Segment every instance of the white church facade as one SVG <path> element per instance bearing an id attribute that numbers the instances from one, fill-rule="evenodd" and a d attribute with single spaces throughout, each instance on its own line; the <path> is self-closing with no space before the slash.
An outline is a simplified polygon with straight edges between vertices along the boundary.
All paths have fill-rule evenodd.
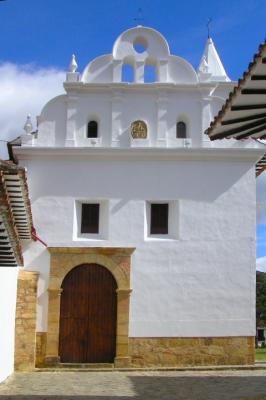
<path id="1" fill-rule="evenodd" d="M 211 142 L 205 132 L 235 84 L 227 76 L 212 40 L 208 39 L 198 72 L 183 58 L 171 54 L 167 42 L 160 33 L 150 28 L 139 26 L 121 34 L 114 44 L 112 54 L 99 57 L 89 63 L 81 75 L 78 71 L 74 56 L 64 86 L 66 93 L 53 99 L 46 104 L 38 118 L 38 132 L 33 134 L 30 119 L 22 136 L 22 145 L 13 149 L 19 164 L 26 168 L 31 202 L 33 223 L 38 236 L 46 245 L 38 241 L 29 243 L 24 248 L 24 268 L 19 272 L 18 295 L 22 299 L 26 282 L 33 291 L 27 304 L 30 323 L 27 328 L 29 335 L 17 334 L 16 369 L 74 363 L 112 364 L 116 367 L 167 367 L 200 365 L 249 364 L 254 363 L 255 307 L 255 235 L 256 213 L 255 163 L 265 153 L 251 141 L 224 140 Z M 23 319 L 23 307 L 17 309 L 17 322 Z"/>

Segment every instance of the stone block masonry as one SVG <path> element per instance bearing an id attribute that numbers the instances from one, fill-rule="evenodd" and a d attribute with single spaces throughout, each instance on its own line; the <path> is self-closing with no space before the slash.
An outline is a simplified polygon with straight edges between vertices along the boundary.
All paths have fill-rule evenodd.
<path id="1" fill-rule="evenodd" d="M 36 347 L 36 316 L 37 294 L 37 289 L 38 273 L 34 272 L 21 270 L 18 276 L 17 296 L 16 317 L 15 349 L 15 370 L 20 371 L 27 371 L 35 369 Z"/>
<path id="2" fill-rule="evenodd" d="M 59 347 L 60 303 L 61 288 L 62 282 L 66 275 L 74 268 L 79 265 L 86 264 L 98 264 L 108 269 L 113 275 L 117 283 L 117 315 L 116 356 L 114 362 L 116 367 L 130 367 L 130 359 L 128 347 L 129 307 L 131 289 L 130 281 L 131 255 L 136 248 L 99 248 L 95 247 L 78 248 L 50 247 L 48 249 L 51 254 L 51 261 L 49 283 L 48 291 L 49 295 L 48 310 L 48 328 L 45 346 L 38 345 L 39 349 L 42 347 L 42 352 L 45 347 L 45 357 L 44 362 L 46 366 L 52 366 L 56 365 L 60 362 Z M 42 362 L 42 355 L 38 349 L 38 361 Z"/>
<path id="3" fill-rule="evenodd" d="M 36 357 L 35 355 L 36 360 L 35 365 L 36 363 L 36 367 L 40 368 L 45 366 L 45 357 L 46 351 L 47 333 L 45 332 L 36 332 Z"/>
<path id="4" fill-rule="evenodd" d="M 149 337 L 145 338 L 128 337 L 129 283 L 128 279 L 127 285 L 123 285 L 117 292 L 118 298 L 118 321 L 117 352 L 115 362 L 115 367 L 142 367 L 146 368 L 167 367 L 182 367 L 212 365 L 246 365 L 254 363 L 254 337 L 205 337 L 183 338 L 164 337 L 160 338 Z M 37 367 L 47 366 L 47 353 L 47 334 L 43 332 L 36 332 L 36 313 L 38 273 L 21 270 L 18 277 L 16 318 L 15 353 L 15 371 L 30 371 Z M 86 261 L 90 263 L 89 254 L 85 255 L 86 259 L 72 260 L 71 256 L 67 260 L 59 254 L 53 255 L 54 266 L 62 258 L 60 265 L 67 266 L 70 270 L 72 265 L 66 263 L 71 261 L 75 265 Z M 56 310 L 59 319 L 59 304 L 60 296 L 56 295 L 57 307 L 50 307 L 50 321 L 52 316 L 52 312 Z M 66 271 L 61 267 L 60 283 Z M 126 256 L 126 265 L 130 266 L 130 259 Z M 108 259 L 104 259 L 102 263 L 109 266 Z M 58 347 L 56 346 L 56 354 L 58 358 Z M 113 265 L 118 265 L 117 258 Z"/>
<path id="5" fill-rule="evenodd" d="M 129 338 L 129 350 L 132 362 L 131 367 L 182 367 L 214 365 L 245 365 L 254 364 L 255 356 L 255 348 L 254 337 L 240 337 L 186 338 L 172 338 Z"/>

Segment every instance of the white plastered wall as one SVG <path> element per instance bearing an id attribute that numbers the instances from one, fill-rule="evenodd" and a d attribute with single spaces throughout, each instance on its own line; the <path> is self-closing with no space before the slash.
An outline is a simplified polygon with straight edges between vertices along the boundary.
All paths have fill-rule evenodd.
<path id="1" fill-rule="evenodd" d="M 131 146 L 131 136 L 130 127 L 133 121 L 142 120 L 146 122 L 148 129 L 148 146 L 162 146 L 162 142 L 157 141 L 164 138 L 166 147 L 180 147 L 180 143 L 176 139 L 176 123 L 182 119 L 187 125 L 187 138 L 192 139 L 191 147 L 199 147 L 202 143 L 202 139 L 211 145 L 210 141 L 204 133 L 222 102 L 221 98 L 209 96 L 210 88 L 206 89 L 207 101 L 200 90 L 194 89 L 179 88 L 159 95 L 156 91 L 145 88 L 130 92 L 121 90 L 117 93 L 112 91 L 89 93 L 81 93 L 71 101 L 71 112 L 67 118 L 68 96 L 61 96 L 48 103 L 42 112 L 38 135 L 38 139 L 34 141 L 34 146 L 46 146 L 65 147 L 68 125 L 72 131 L 73 139 L 72 145 L 78 147 L 90 147 L 91 143 L 87 136 L 87 125 L 90 120 L 96 120 L 98 124 L 98 134 L 101 140 L 101 147 L 113 146 L 112 141 L 117 140 L 116 145 L 123 148 Z M 232 146 L 231 142 L 227 141 L 227 146 Z"/>
<path id="2" fill-rule="evenodd" d="M 7 378 L 14 370 L 14 356 L 15 334 L 15 324 L 16 304 L 17 282 L 18 268 L 10 267 L 0 268 L 0 291 L 1 295 L 0 308 L 0 382 Z"/>
<path id="3" fill-rule="evenodd" d="M 41 238 L 50 246 L 136 246 L 132 259 L 132 293 L 130 307 L 130 336 L 207 336 L 254 335 L 255 283 L 255 181 L 254 164 L 256 160 L 239 162 L 212 157 L 206 160 L 200 154 L 204 147 L 236 147 L 235 141 L 220 141 L 213 144 L 204 133 L 221 104 L 232 88 L 233 82 L 199 82 L 194 68 L 182 58 L 170 55 L 169 46 L 160 33 L 146 27 L 137 27 L 124 32 L 115 42 L 112 54 L 100 57 L 89 63 L 81 77 L 78 72 L 68 73 L 65 87 L 67 94 L 50 101 L 42 111 L 37 140 L 32 140 L 33 145 L 43 156 L 23 161 L 27 167 L 34 223 Z M 134 142 L 151 148 L 168 147 L 185 147 L 176 138 L 176 121 L 186 121 L 191 150 L 198 151 L 198 158 L 186 162 L 185 157 L 168 159 L 168 152 L 159 160 L 121 156 L 118 152 L 133 145 L 129 126 L 136 120 L 144 120 L 148 127 L 148 139 Z M 40 271 L 38 291 L 38 331 L 47 331 L 47 290 L 50 263 L 48 251 L 40 243 L 33 243 L 24 251 L 26 268 Z M 76 201 L 100 201 L 105 207 L 106 220 L 100 222 L 108 226 L 102 236 L 89 241 L 77 235 L 75 219 Z M 170 238 L 147 238 L 147 202 L 164 201 L 170 202 L 173 218 L 170 222 Z M 107 157 L 84 153 L 84 147 L 92 147 L 92 142 L 86 138 L 86 126 L 91 118 L 99 123 L 99 140 L 96 144 Z M 121 83 L 122 64 L 131 61 L 135 69 L 135 83 Z M 158 73 L 157 82 L 150 84 L 143 83 L 145 64 L 149 62 L 156 66 Z M 49 147 L 60 147 L 58 160 L 49 154 Z M 119 147 L 116 158 L 109 156 L 106 147 Z M 145 50 L 139 54 L 134 47 L 137 41 L 146 44 Z M 238 143 L 239 147 L 250 146 L 249 141 Z M 135 154 L 133 147 L 128 154 Z"/>
<path id="4" fill-rule="evenodd" d="M 130 246 L 137 247 L 132 259 L 130 318 L 130 337 L 148 336 L 253 336 L 255 331 L 255 202 L 255 175 L 251 162 L 211 161 L 184 161 L 120 160 L 88 159 L 80 157 L 71 161 L 57 160 L 36 160 L 27 162 L 34 222 L 40 237 L 51 246 Z M 107 201 L 109 205 L 109 228 L 106 240 L 74 240 L 73 228 L 75 201 L 81 199 Z M 145 238 L 146 201 L 169 201 L 175 203 L 177 215 L 173 238 L 157 239 Z M 24 253 L 26 268 L 40 271 L 38 320 L 37 329 L 45 332 L 47 325 L 47 293 L 49 266 L 49 254 L 42 245 L 34 243 Z"/>
<path id="5" fill-rule="evenodd" d="M 187 125 L 189 146 L 196 147 L 201 146 L 203 140 L 205 145 L 212 146 L 204 132 L 233 87 L 233 82 L 199 82 L 196 72 L 190 63 L 180 57 L 171 55 L 167 41 L 160 33 L 153 29 L 139 26 L 123 32 L 114 43 L 112 54 L 100 56 L 88 64 L 81 76 L 76 72 L 67 74 L 67 79 L 65 87 L 67 94 L 51 100 L 44 108 L 39 119 L 38 138 L 32 142 L 34 146 L 49 146 L 90 147 L 95 140 L 91 141 L 87 136 L 87 125 L 90 120 L 97 120 L 99 127 L 99 139 L 96 146 L 131 147 L 130 127 L 132 122 L 139 120 L 146 121 L 148 128 L 148 139 L 140 142 L 137 146 L 176 147 L 183 147 L 183 141 L 176 140 L 176 123 L 182 117 Z M 130 63 L 135 70 L 135 81 L 131 84 L 121 81 L 123 63 Z M 157 73 L 157 78 L 155 82 L 144 84 L 144 72 L 146 64 L 155 66 Z M 147 44 L 143 52 L 139 52 L 133 47 L 139 41 Z M 232 144 L 228 141 L 228 147 Z"/>

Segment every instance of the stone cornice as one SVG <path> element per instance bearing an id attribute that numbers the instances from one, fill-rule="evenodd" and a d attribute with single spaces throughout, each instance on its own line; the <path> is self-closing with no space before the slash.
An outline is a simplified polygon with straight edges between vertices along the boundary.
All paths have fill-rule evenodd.
<path id="1" fill-rule="evenodd" d="M 109 256 L 114 256 L 112 255 L 121 256 L 128 256 L 132 254 L 135 250 L 135 247 L 47 247 L 48 251 L 52 254 L 95 254 Z"/>

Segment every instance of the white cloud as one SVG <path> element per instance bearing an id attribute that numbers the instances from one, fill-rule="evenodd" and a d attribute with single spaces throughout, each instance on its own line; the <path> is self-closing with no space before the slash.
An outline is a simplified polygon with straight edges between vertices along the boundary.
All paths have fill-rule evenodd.
<path id="1" fill-rule="evenodd" d="M 257 257 L 256 264 L 256 269 L 261 272 L 265 272 L 266 274 L 266 256 L 258 258 Z"/>
<path id="2" fill-rule="evenodd" d="M 0 66 L 0 137 L 0 158 L 7 158 L 6 145 L 5 141 L 13 139 L 22 133 L 27 114 L 31 114 L 33 124 L 35 124 L 35 117 L 40 114 L 42 108 L 48 100 L 64 91 L 62 84 L 65 78 L 65 72 L 52 68 L 45 69 L 36 67 L 32 65 L 19 65 L 8 63 L 2 63 Z"/>

